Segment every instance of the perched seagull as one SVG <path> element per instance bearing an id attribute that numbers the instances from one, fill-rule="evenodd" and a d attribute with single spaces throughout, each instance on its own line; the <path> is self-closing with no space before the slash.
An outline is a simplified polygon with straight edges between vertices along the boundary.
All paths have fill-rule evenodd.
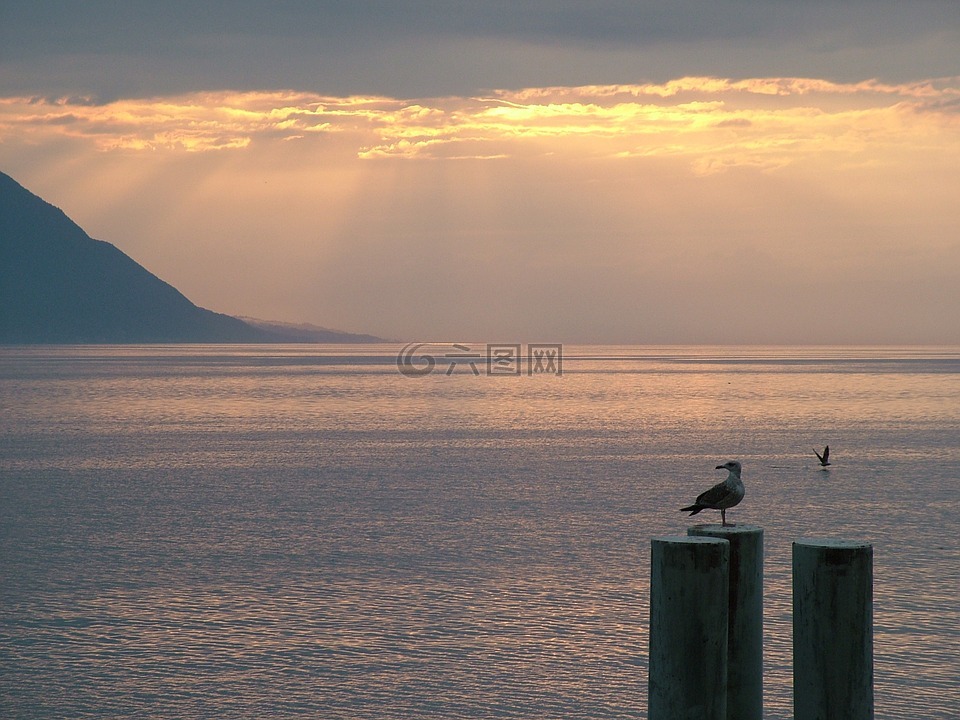
<path id="1" fill-rule="evenodd" d="M 725 510 L 738 504 L 744 498 L 745 490 L 741 477 L 741 464 L 736 461 L 729 461 L 722 465 L 718 465 L 716 469 L 728 469 L 728 475 L 726 479 L 698 496 L 694 504 L 681 509 L 681 511 L 690 511 L 690 517 L 705 509 L 719 509 L 721 512 L 722 526 L 727 526 L 725 519 Z"/>
<path id="2" fill-rule="evenodd" d="M 824 449 L 822 455 L 815 450 L 813 451 L 817 456 L 822 467 L 826 467 L 830 465 L 829 459 L 830 449 L 828 445 Z"/>

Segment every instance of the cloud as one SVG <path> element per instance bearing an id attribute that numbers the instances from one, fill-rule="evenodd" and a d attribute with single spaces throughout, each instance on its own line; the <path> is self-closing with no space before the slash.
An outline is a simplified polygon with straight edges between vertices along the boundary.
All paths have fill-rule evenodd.
<path id="1" fill-rule="evenodd" d="M 0 98 L 0 129 L 6 135 L 41 142 L 56 134 L 92 143 L 98 150 L 179 150 L 189 152 L 242 149 L 254 141 L 276 139 L 300 140 L 312 135 L 341 134 L 356 142 L 355 153 L 362 159 L 409 158 L 497 158 L 545 151 L 541 144 L 549 142 L 550 152 L 624 157 L 678 154 L 693 157 L 699 166 L 726 167 L 738 164 L 778 166 L 811 152 L 832 151 L 858 152 L 867 144 L 901 143 L 912 133 L 927 135 L 951 124 L 960 95 L 958 78 L 894 85 L 870 81 L 846 84 L 806 78 L 760 78 L 735 81 L 722 78 L 696 77 L 656 84 L 541 88 L 494 92 L 482 97 L 418 99 L 414 100 L 368 96 L 334 97 L 294 91 L 250 92 L 204 92 L 164 98 L 126 99 L 99 104 L 77 99 Z"/>
<path id="2" fill-rule="evenodd" d="M 0 97 L 0 164 L 19 180 L 69 213 L 94 236 L 113 242 L 200 304 L 225 312 L 340 327 L 402 338 L 502 338 L 613 342 L 838 342 L 957 341 L 946 312 L 960 300 L 951 278 L 960 272 L 956 168 L 960 158 L 956 78 L 890 83 L 871 81 L 841 83 L 815 78 L 749 78 L 687 77 L 659 83 L 540 87 L 441 97 L 333 96 L 298 90 L 212 91 L 98 102 L 29 97 Z"/>
<path id="3" fill-rule="evenodd" d="M 448 2 L 437 0 L 326 2 L 289 1 L 267 5 L 251 0 L 196 3 L 93 0 L 80 4 L 36 0 L 28 3 L 5 3 L 0 11 L 0 94 L 87 94 L 103 98 L 165 96 L 225 87 L 243 90 L 294 86 L 339 95 L 370 94 L 408 97 L 476 94 L 485 89 L 648 81 L 707 74 L 730 77 L 807 76 L 846 80 L 874 75 L 890 81 L 955 74 L 960 22 L 953 0 L 819 0 L 815 4 L 750 0 L 679 0 L 670 3 L 599 0 L 589 3 L 548 0 L 494 0 L 486 2 Z"/>
<path id="4" fill-rule="evenodd" d="M 0 167 L 207 307 L 239 314 L 303 320 L 397 337 L 483 337 L 630 342 L 711 341 L 958 341 L 951 312 L 960 304 L 957 196 L 960 19 L 954 0 L 818 0 L 812 3 L 761 0 L 575 1 L 560 0 L 285 2 L 34 2 L 0 3 Z"/>

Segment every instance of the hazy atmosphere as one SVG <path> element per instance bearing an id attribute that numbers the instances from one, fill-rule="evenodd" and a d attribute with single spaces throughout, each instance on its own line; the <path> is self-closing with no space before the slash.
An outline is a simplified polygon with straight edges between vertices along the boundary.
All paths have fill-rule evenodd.
<path id="1" fill-rule="evenodd" d="M 329 0 L 192 2 L 0 0 L 0 718 L 322 718 L 326 720 L 659 720 L 663 718 L 957 720 L 960 716 L 960 179 L 960 0 Z"/>
<path id="2" fill-rule="evenodd" d="M 67 213 L 93 237 L 112 243 L 200 305 L 224 313 L 320 325 L 404 340 L 625 343 L 960 343 L 960 54 L 960 16 L 955 2 L 704 2 L 566 2 L 142 3 L 3 3 L 0 7 L 0 170 Z"/>

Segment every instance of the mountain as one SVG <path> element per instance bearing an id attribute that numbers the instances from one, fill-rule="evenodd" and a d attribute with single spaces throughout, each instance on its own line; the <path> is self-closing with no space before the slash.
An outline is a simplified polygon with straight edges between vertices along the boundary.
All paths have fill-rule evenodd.
<path id="1" fill-rule="evenodd" d="M 7 175 L 0 172 L 0 344 L 26 344 L 214 342 L 372 342 L 378 338 L 324 330 L 336 339 L 322 340 L 321 328 L 314 328 L 312 334 L 302 327 L 259 321 L 255 324 L 199 307 L 174 288 L 145 269 L 113 245 L 92 239 L 60 210 L 31 193 Z"/>
<path id="2" fill-rule="evenodd" d="M 392 341 L 370 335 L 351 333 L 326 328 L 306 323 L 289 323 L 243 317 L 239 318 L 249 325 L 285 338 L 284 342 L 321 343 L 379 343 Z"/>

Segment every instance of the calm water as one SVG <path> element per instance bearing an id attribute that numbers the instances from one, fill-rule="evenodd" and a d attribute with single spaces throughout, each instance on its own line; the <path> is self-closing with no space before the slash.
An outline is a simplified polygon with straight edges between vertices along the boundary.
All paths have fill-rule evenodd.
<path id="1" fill-rule="evenodd" d="M 145 346 L 0 349 L 0 716 L 7 718 L 155 717 L 160 718 L 644 718 L 646 711 L 650 536 L 684 533 L 689 521 L 677 509 L 724 476 L 713 467 L 729 458 L 743 461 L 747 496 L 729 519 L 765 528 L 765 702 L 767 718 L 791 717 L 790 542 L 802 536 L 868 539 L 875 547 L 875 681 L 877 718 L 960 718 L 960 349 L 565 347 L 561 374 L 490 376 L 480 361 L 476 377 L 464 359 L 447 376 L 453 346 L 426 347 L 439 361 L 430 375 L 408 378 L 397 371 L 395 346 Z M 835 463 L 823 472 L 811 451 L 828 443 Z"/>

